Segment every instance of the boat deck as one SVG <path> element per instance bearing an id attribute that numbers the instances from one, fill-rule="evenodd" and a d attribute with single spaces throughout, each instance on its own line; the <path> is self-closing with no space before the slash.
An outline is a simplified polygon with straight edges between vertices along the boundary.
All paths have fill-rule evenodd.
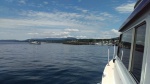
<path id="1" fill-rule="evenodd" d="M 114 62 L 113 64 L 113 60 L 112 59 L 109 63 L 109 66 L 108 64 L 106 65 L 103 73 L 102 80 L 101 84 L 123 84 L 119 76 L 116 68 Z"/>

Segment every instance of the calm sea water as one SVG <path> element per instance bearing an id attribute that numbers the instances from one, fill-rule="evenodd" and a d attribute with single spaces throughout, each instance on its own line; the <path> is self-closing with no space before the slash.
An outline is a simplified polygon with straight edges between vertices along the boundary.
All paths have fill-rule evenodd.
<path id="1" fill-rule="evenodd" d="M 107 52 L 108 46 L 88 45 L 70 45 L 51 43 L 43 43 L 40 45 L 36 45 L 25 43 L 0 43 L 0 84 L 96 84 L 101 81 L 101 79 L 102 73 L 106 63 L 107 63 Z M 112 59 L 113 47 L 110 47 L 110 53 Z"/>

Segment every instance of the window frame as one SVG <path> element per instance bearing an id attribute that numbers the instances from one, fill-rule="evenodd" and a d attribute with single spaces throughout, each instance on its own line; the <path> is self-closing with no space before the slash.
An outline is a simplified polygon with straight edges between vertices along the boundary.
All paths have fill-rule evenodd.
<path id="1" fill-rule="evenodd" d="M 135 49 L 135 46 L 136 46 L 136 34 L 137 34 L 137 30 L 138 28 L 144 25 L 146 26 L 147 23 L 146 23 L 146 21 L 144 21 L 140 23 L 133 28 L 134 31 L 134 35 L 133 36 L 134 39 L 133 39 L 133 42 L 132 43 L 134 44 L 132 45 L 132 52 L 130 53 L 130 57 L 131 58 L 129 62 L 130 64 L 129 64 L 129 69 L 128 69 L 131 75 L 131 74 L 135 81 L 139 84 L 141 82 L 141 78 L 142 78 L 142 68 L 141 68 L 141 76 L 140 76 L 140 80 L 138 81 L 137 78 L 134 76 L 134 74 L 132 73 L 133 72 L 133 67 L 134 65 L 133 65 L 133 60 L 134 60 L 134 53 L 133 53 Z M 143 59 L 144 59 L 144 52 L 145 52 L 145 43 L 146 41 L 144 43 L 144 52 L 143 52 L 142 67 L 143 67 L 144 64 L 143 64 Z M 145 38 L 146 38 L 146 32 L 145 32 Z M 146 31 L 147 27 L 145 27 L 146 28 L 145 31 Z M 146 40 L 146 39 L 145 39 Z"/>
<path id="2" fill-rule="evenodd" d="M 119 40 L 119 44 L 120 44 L 120 42 L 122 41 L 123 34 L 131 30 L 132 33 L 132 37 L 131 37 L 131 49 L 130 49 L 130 55 L 129 55 L 129 64 L 128 64 L 128 67 L 127 70 L 129 71 L 130 70 L 130 66 L 131 66 L 131 52 L 133 52 L 134 33 L 135 33 L 135 28 L 134 27 L 132 27 L 126 30 L 126 31 L 122 32 L 122 34 L 120 35 L 121 36 Z M 120 51 L 119 49 L 121 48 L 118 48 L 117 55 L 119 55 L 119 51 Z M 122 62 L 121 57 L 120 56 L 118 56 Z M 124 64 L 124 63 L 123 63 Z M 125 66 L 125 65 L 124 66 Z"/>
<path id="3" fill-rule="evenodd" d="M 132 29 L 132 35 L 131 48 L 130 52 L 129 65 L 128 69 L 127 69 L 130 74 L 136 82 L 137 84 L 142 83 L 143 83 L 143 81 L 145 70 L 144 72 L 145 68 L 145 63 L 146 57 L 145 57 L 147 49 L 146 50 L 147 47 L 145 45 L 147 44 L 146 40 L 148 39 L 146 39 L 148 32 L 149 34 L 147 26 L 148 24 L 150 25 L 150 23 L 149 23 L 148 23 L 146 19 L 145 19 L 141 21 L 136 24 L 135 24 L 131 27 L 120 34 L 119 43 L 121 42 L 123 34 L 127 32 Z M 136 40 L 135 42 L 136 29 L 141 26 L 143 25 L 146 25 L 145 40 L 144 46 L 145 46 L 144 48 L 143 59 L 141 73 L 140 81 L 138 82 L 134 75 L 131 73 L 132 65 L 133 55 L 133 51 L 135 47 L 135 44 Z M 121 61 L 120 56 L 118 56 L 119 54 L 119 49 L 120 49 L 118 46 L 117 55 L 118 57 Z M 150 21 L 150 17 L 147 19 Z M 124 67 L 125 67 L 125 66 L 123 63 Z"/>
<path id="4" fill-rule="evenodd" d="M 121 59 L 121 57 L 119 55 L 120 50 L 120 46 L 119 46 L 122 39 L 122 34 L 120 34 L 119 39 L 118 48 L 117 52 L 117 56 Z"/>

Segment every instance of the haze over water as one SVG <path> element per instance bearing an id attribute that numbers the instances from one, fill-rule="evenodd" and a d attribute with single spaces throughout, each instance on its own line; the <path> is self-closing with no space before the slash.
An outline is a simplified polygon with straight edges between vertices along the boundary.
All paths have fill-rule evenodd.
<path id="1" fill-rule="evenodd" d="M 108 46 L 90 45 L 70 45 L 51 43 L 43 43 L 40 45 L 34 45 L 26 43 L 8 43 L 6 44 L 0 44 L 0 84 L 95 84 L 101 81 L 101 78 L 103 70 L 107 62 L 107 52 Z M 110 47 L 110 53 L 112 59 L 113 47 Z"/>

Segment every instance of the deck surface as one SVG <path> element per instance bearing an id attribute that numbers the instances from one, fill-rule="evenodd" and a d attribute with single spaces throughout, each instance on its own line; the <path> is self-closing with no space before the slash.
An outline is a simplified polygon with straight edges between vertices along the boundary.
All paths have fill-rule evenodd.
<path id="1" fill-rule="evenodd" d="M 107 64 L 104 70 L 102 78 L 102 82 L 100 83 L 105 84 L 123 84 L 117 72 L 117 70 L 115 66 L 115 65 L 112 60 L 109 62 L 109 65 Z"/>

